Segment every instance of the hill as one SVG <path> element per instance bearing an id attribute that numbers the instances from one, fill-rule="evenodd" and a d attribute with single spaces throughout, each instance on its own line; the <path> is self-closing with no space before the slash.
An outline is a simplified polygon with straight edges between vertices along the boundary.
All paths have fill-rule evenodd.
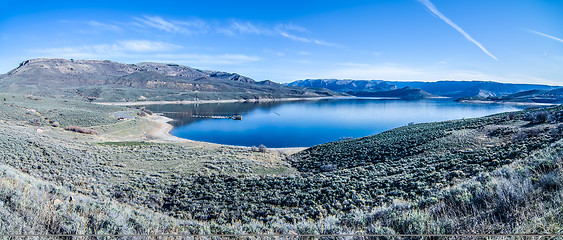
<path id="1" fill-rule="evenodd" d="M 512 84 L 487 81 L 448 81 L 426 82 L 418 82 L 414 81 L 408 82 L 393 81 L 373 80 L 346 80 L 324 79 L 308 79 L 306 80 L 300 80 L 287 84 L 289 86 L 297 86 L 315 88 L 323 88 L 338 92 L 346 93 L 354 95 L 359 93 L 365 95 L 372 92 L 384 92 L 408 87 L 412 89 L 419 89 L 429 94 L 424 94 L 419 97 L 427 97 L 436 96 L 456 98 L 477 97 L 491 97 L 515 93 L 522 91 L 537 89 L 550 90 L 556 87 L 546 85 L 528 84 Z M 395 92 L 399 94 L 402 92 Z M 402 96 L 395 96 L 400 98 Z"/>
<path id="2" fill-rule="evenodd" d="M 559 104 L 563 103 L 563 88 L 558 88 L 551 90 L 543 90 L 537 89 L 519 92 L 502 96 L 481 98 L 467 98 L 461 100 L 480 100 L 498 102 L 511 102 L 534 103 L 542 103 Z"/>
<path id="3" fill-rule="evenodd" d="M 374 97 L 393 98 L 397 98 L 407 100 L 412 100 L 430 98 L 438 97 L 419 89 L 408 87 L 398 89 L 385 91 L 379 91 L 371 92 L 373 91 L 346 92 L 349 94 L 360 97 Z"/>
<path id="4" fill-rule="evenodd" d="M 250 78 L 238 74 L 217 71 L 201 70 L 175 64 L 148 63 L 126 64 L 109 61 L 93 60 L 35 59 L 22 62 L 17 68 L 0 77 L 0 92 L 31 94 L 39 96 L 58 97 L 81 99 L 92 101 L 128 101 L 151 100 L 188 100 L 247 99 L 331 96 L 335 94 L 330 91 L 290 87 L 272 82 L 257 82 Z"/>

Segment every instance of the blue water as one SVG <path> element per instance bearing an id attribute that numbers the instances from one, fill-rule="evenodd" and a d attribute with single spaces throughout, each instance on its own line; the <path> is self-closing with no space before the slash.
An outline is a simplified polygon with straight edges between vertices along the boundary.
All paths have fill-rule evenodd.
<path id="1" fill-rule="evenodd" d="M 149 106 L 151 110 L 162 113 L 176 120 L 172 123 L 176 127 L 171 131 L 172 135 L 193 140 L 232 145 L 249 146 L 258 146 L 262 144 L 268 147 L 307 147 L 350 137 L 356 138 L 374 134 L 412 123 L 428 122 L 477 117 L 503 112 L 520 110 L 518 107 L 508 105 L 461 103 L 443 99 L 422 100 L 418 101 L 386 100 L 363 98 L 349 98 L 347 99 L 327 99 L 312 101 L 284 102 L 280 103 L 244 103 Z M 242 120 L 238 121 L 230 119 L 210 119 L 205 116 L 231 116 L 236 113 L 242 115 Z"/>

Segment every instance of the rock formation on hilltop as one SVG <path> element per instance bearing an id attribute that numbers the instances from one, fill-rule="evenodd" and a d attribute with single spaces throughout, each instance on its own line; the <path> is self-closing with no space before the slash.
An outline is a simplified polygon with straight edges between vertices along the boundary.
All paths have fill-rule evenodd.
<path id="1" fill-rule="evenodd" d="M 335 94 L 331 91 L 308 89 L 297 87 L 291 87 L 273 83 L 257 82 L 248 77 L 237 74 L 218 71 L 202 70 L 176 64 L 150 63 L 126 64 L 105 60 L 32 59 L 22 62 L 20 66 L 4 75 L 0 76 L 0 91 L 16 93 L 55 97 L 78 98 L 94 101 L 122 101 L 153 100 L 251 99 L 274 98 L 331 96 Z"/>

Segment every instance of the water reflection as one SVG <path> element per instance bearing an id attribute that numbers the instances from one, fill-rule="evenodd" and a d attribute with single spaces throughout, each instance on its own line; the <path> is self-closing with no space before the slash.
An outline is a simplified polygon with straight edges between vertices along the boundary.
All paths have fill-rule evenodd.
<path id="1" fill-rule="evenodd" d="M 263 144 L 269 147 L 306 147 L 350 137 L 361 137 L 374 134 L 397 127 L 406 125 L 411 122 L 418 123 L 484 116 L 500 112 L 519 110 L 516 106 L 492 104 L 476 104 L 458 103 L 448 99 L 411 101 L 370 99 L 366 98 L 355 98 L 351 99 L 328 99 L 309 101 L 282 102 L 238 103 L 205 104 L 191 105 L 161 105 L 147 106 L 151 110 L 162 113 L 176 120 L 172 123 L 175 127 L 171 132 L 174 136 L 195 140 L 233 145 L 256 146 Z M 231 116 L 235 114 L 242 114 L 242 121 L 237 121 L 230 119 L 212 119 L 211 116 Z"/>

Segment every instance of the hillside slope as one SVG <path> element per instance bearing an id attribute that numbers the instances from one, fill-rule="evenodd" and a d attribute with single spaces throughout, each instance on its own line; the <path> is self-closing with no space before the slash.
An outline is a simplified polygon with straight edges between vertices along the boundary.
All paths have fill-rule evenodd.
<path id="1" fill-rule="evenodd" d="M 488 117 L 411 125 L 387 131 L 377 135 L 319 145 L 287 157 L 275 150 L 258 152 L 248 148 L 193 142 L 166 142 L 151 140 L 150 131 L 155 126 L 150 117 L 139 117 L 140 110 L 76 101 L 2 94 L 0 104 L 0 161 L 0 195 L 0 233 L 28 232 L 69 234 L 86 233 L 118 234 L 179 232 L 197 234 L 275 233 L 279 234 L 420 233 L 450 234 L 455 233 L 561 233 L 561 191 L 563 183 L 561 162 L 563 107 L 556 107 L 493 115 Z M 97 135 L 66 131 L 61 127 L 52 125 L 53 120 L 64 126 L 74 125 L 94 129 Z M 42 212 L 41 218 L 35 218 L 36 212 Z M 13 226 L 7 219 L 16 219 Z"/>
<path id="2" fill-rule="evenodd" d="M 489 101 L 500 102 L 512 102 L 535 103 L 546 103 L 559 104 L 563 103 L 563 88 L 558 88 L 551 90 L 538 90 L 540 89 L 519 92 L 517 93 L 501 96 L 496 97 L 478 98 L 470 98 L 472 99 Z"/>
<path id="3" fill-rule="evenodd" d="M 92 101 L 126 101 L 153 100 L 244 99 L 333 96 L 333 92 L 322 90 L 315 90 L 286 86 L 272 82 L 268 84 L 258 83 L 252 79 L 238 74 L 215 71 L 201 70 L 175 64 L 148 63 L 130 64 L 124 64 L 110 61 L 92 60 L 34 59 L 25 61 L 17 68 L 0 77 L 0 92 L 6 92 L 24 94 L 31 94 L 40 96 L 74 98 Z"/>
<path id="4" fill-rule="evenodd" d="M 30 132 L 25 134 L 20 129 L 6 126 L 1 128 L 0 147 L 4 163 L 20 169 L 24 168 L 45 179 L 61 178 L 68 183 L 83 181 L 104 190 L 98 192 L 127 203 L 145 206 L 183 218 L 236 220 L 241 218 L 270 221 L 274 215 L 292 221 L 359 209 L 366 209 L 398 199 L 425 199 L 444 187 L 523 158 L 533 152 L 547 147 L 562 136 L 553 131 L 558 126 L 550 122 L 530 124 L 520 112 L 511 117 L 507 113 L 480 118 L 420 124 L 394 129 L 373 136 L 318 145 L 291 156 L 288 162 L 297 174 L 255 174 L 257 166 L 274 164 L 269 161 L 250 161 L 247 157 L 264 156 L 244 148 L 220 147 L 220 154 L 188 147 L 155 143 L 125 143 L 121 145 L 95 145 L 89 140 L 76 140 L 70 137 L 60 137 L 49 139 L 48 135 Z M 103 137 L 117 127 L 133 123 L 103 114 L 103 118 L 73 116 L 69 103 L 46 99 L 8 98 L 1 105 L 6 121 L 17 121 L 21 124 L 43 124 L 50 134 L 60 132 L 60 128 L 49 128 L 49 121 L 56 120 L 63 125 L 92 126 Z M 110 168 L 115 171 L 116 167 L 103 167 L 104 162 L 135 164 L 137 170 L 119 171 L 119 181 L 99 183 L 90 181 L 91 176 L 106 176 Z M 139 168 L 151 172 L 147 167 L 155 168 L 155 172 L 161 171 L 158 166 L 173 166 L 179 164 L 191 171 L 167 169 L 168 173 L 152 179 L 155 184 L 146 184 L 143 178 L 151 173 L 138 173 Z M 117 111 L 101 106 L 79 105 L 85 116 L 95 116 L 96 111 Z M 560 120 L 562 107 L 547 109 L 555 122 Z M 33 109 L 43 117 L 30 118 L 25 109 Z M 82 173 L 72 169 L 94 163 L 95 168 L 82 169 Z M 273 169 L 288 169 L 281 164 Z M 228 158 L 229 152 L 238 154 Z M 85 153 L 72 149 L 85 149 Z M 65 172 L 74 174 L 58 175 Z"/>

